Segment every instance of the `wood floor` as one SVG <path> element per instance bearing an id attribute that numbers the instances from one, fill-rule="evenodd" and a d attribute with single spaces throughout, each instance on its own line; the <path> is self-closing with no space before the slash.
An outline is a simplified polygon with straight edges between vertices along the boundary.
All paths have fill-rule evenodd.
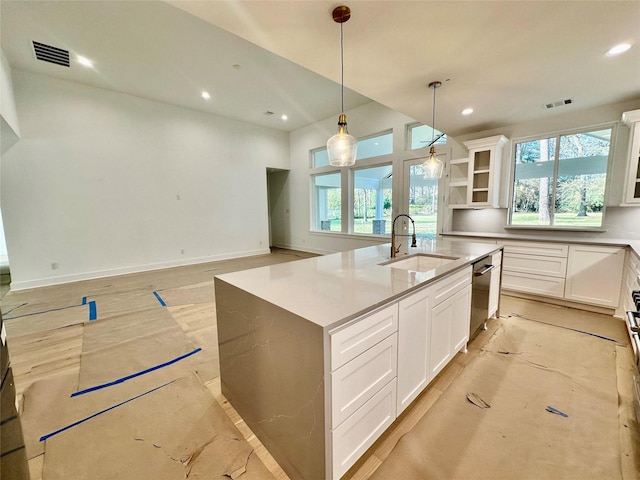
<path id="1" fill-rule="evenodd" d="M 141 311 L 146 308 L 141 298 L 149 299 L 149 295 L 159 292 L 159 300 L 165 291 L 174 304 L 166 305 L 173 318 L 194 345 L 202 348 L 212 363 L 217 361 L 217 347 L 213 285 L 214 275 L 261 266 L 296 260 L 313 255 L 293 251 L 274 249 L 272 254 L 80 282 L 19 292 L 8 292 L 2 300 L 1 307 L 7 330 L 8 342 L 18 395 L 21 396 L 28 387 L 35 382 L 59 375 L 79 374 L 85 318 L 70 322 L 70 316 L 92 314 L 86 299 L 96 299 L 97 311 L 93 314 L 99 319 Z M 487 330 L 470 343 L 468 353 L 458 354 L 413 404 L 396 420 L 392 426 L 346 474 L 343 479 L 368 479 L 388 456 L 400 438 L 412 429 L 476 355 L 495 329 L 495 322 L 489 321 Z M 218 375 L 202 379 L 206 386 L 253 448 L 256 454 L 278 480 L 284 480 L 288 478 L 220 392 L 220 383 Z M 30 460 L 32 480 L 41 480 L 45 453 Z M 503 297 L 503 315 L 512 312 L 513 299 Z M 548 315 L 563 315 L 563 310 L 559 307 L 548 307 Z M 627 469 L 632 475 L 636 467 L 633 457 Z M 547 308 L 543 305 L 527 301 L 532 309 Z M 525 308 L 521 302 L 516 308 Z M 626 416 L 634 414 L 627 410 Z"/>

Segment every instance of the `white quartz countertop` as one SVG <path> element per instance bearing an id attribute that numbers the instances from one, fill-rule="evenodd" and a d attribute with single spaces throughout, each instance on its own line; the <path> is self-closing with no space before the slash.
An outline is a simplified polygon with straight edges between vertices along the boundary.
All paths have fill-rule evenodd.
<path id="1" fill-rule="evenodd" d="M 390 244 L 369 247 L 290 262 L 220 275 L 216 278 L 248 292 L 264 300 L 310 321 L 325 329 L 330 329 L 396 299 L 433 281 L 438 278 L 467 266 L 500 249 L 500 245 L 443 240 L 420 239 L 418 247 L 409 249 L 408 255 L 419 254 L 437 255 L 457 258 L 447 264 L 425 272 L 412 271 L 379 264 L 390 261 Z M 397 256 L 396 260 L 407 258 L 405 254 Z"/>
<path id="2" fill-rule="evenodd" d="M 510 240 L 531 241 L 560 243 L 579 244 L 604 245 L 619 246 L 629 246 L 640 259 L 640 239 L 601 238 L 587 237 L 545 235 L 527 235 L 526 233 L 518 234 L 488 233 L 476 232 L 451 231 L 443 234 L 443 236 L 458 237 L 468 237 L 482 239 L 495 239 L 499 244 L 501 240 L 506 241 Z"/>

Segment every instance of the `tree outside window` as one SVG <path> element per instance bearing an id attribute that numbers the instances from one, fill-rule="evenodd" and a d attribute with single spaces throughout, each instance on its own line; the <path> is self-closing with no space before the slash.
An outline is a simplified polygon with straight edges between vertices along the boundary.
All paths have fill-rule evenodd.
<path id="1" fill-rule="evenodd" d="M 602 227 L 606 178 L 611 139 L 612 127 L 593 131 L 561 135 L 517 143 L 515 150 L 515 169 L 511 216 L 511 225 L 534 226 L 582 227 Z"/>

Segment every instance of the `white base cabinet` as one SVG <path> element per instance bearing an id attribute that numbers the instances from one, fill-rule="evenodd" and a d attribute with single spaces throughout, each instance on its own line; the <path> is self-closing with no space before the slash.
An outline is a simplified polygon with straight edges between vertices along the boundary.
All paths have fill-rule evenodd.
<path id="1" fill-rule="evenodd" d="M 344 474 L 459 351 L 465 349 L 469 338 L 471 303 L 471 282 L 472 268 L 468 266 L 428 285 L 373 313 L 357 319 L 330 332 L 330 405 L 331 479 L 338 479 Z"/>
<path id="2" fill-rule="evenodd" d="M 467 286 L 432 309 L 431 318 L 429 369 L 430 379 L 434 378 L 449 362 L 458 351 L 464 349 L 468 340 L 470 331 L 471 285 Z"/>
<path id="3" fill-rule="evenodd" d="M 399 378 L 398 384 L 397 411 L 398 415 L 410 404 L 427 385 L 430 380 L 429 369 L 430 351 L 429 353 L 430 341 L 429 317 L 430 313 L 429 289 L 425 288 L 399 301 L 399 320 L 398 341 L 399 345 L 398 368 L 402 373 Z"/>
<path id="4" fill-rule="evenodd" d="M 471 299 L 471 266 L 461 271 L 454 273 L 399 301 L 398 344 L 398 390 L 397 411 L 398 415 L 417 397 L 437 374 L 453 357 L 457 352 L 464 349 L 469 338 Z"/>
<path id="5" fill-rule="evenodd" d="M 569 250 L 567 271 L 564 298 L 569 300 L 617 308 L 619 300 L 625 256 L 625 248 L 581 245 L 570 245 Z"/>
<path id="6" fill-rule="evenodd" d="M 499 308 L 500 302 L 501 279 L 502 275 L 502 261 L 503 253 L 499 252 L 492 255 L 491 265 L 494 265 L 494 269 L 491 273 L 491 277 L 489 293 L 488 308 L 488 317 L 491 318 L 497 316 Z"/>
<path id="7" fill-rule="evenodd" d="M 541 242 L 517 242 L 507 241 L 504 246 L 502 289 L 509 290 L 598 306 L 614 308 L 618 306 L 625 253 L 625 248 L 594 245 L 564 244 Z"/>

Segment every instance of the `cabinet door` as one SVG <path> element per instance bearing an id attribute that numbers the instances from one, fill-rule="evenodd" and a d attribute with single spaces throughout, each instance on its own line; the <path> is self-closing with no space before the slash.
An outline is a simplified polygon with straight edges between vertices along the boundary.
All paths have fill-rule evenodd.
<path id="1" fill-rule="evenodd" d="M 497 313 L 499 304 L 500 296 L 500 287 L 501 267 L 497 266 L 491 273 L 490 287 L 489 292 L 488 311 L 489 317 L 493 316 Z"/>
<path id="2" fill-rule="evenodd" d="M 429 298 L 429 293 L 428 289 L 423 289 L 399 301 L 398 345 L 397 392 L 397 414 L 399 415 L 424 388 L 430 380 L 428 364 L 429 360 L 429 315 L 430 311 Z"/>
<path id="3" fill-rule="evenodd" d="M 471 285 L 467 286 L 432 309 L 430 325 L 429 372 L 429 379 L 434 378 L 467 341 L 469 337 L 471 298 Z"/>
<path id="4" fill-rule="evenodd" d="M 625 255 L 624 248 L 614 247 L 575 245 L 570 245 L 564 299 L 603 306 L 614 307 L 618 306 Z"/>
<path id="5" fill-rule="evenodd" d="M 454 297 L 455 307 L 453 314 L 452 332 L 451 339 L 452 356 L 465 347 L 469 339 L 470 331 L 471 300 L 472 290 L 472 286 L 468 285 Z"/>
<path id="6" fill-rule="evenodd" d="M 492 137 L 464 142 L 465 146 L 469 149 L 469 162 L 467 196 L 467 204 L 471 206 L 488 206 L 499 207 L 500 202 L 499 193 L 500 170 L 503 145 L 507 142 L 507 138 L 501 135 Z"/>

